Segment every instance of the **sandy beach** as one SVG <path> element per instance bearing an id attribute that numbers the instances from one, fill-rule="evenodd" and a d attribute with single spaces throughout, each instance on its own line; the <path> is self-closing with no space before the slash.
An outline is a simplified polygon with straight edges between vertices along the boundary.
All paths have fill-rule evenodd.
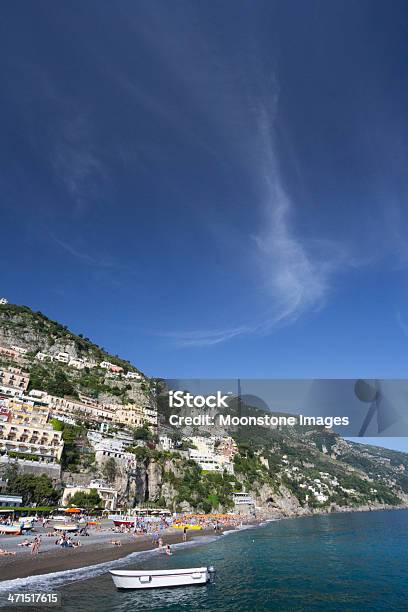
<path id="1" fill-rule="evenodd" d="M 77 548 L 63 548 L 55 544 L 56 537 L 46 537 L 46 531 L 38 527 L 35 532 L 28 535 L 18 536 L 0 536 L 0 549 L 16 553 L 15 555 L 0 557 L 0 570 L 1 580 L 8 580 L 84 567 L 123 558 L 131 553 L 156 549 L 157 545 L 153 545 L 151 535 L 139 535 L 135 536 L 125 533 L 115 533 L 105 524 L 101 530 L 91 529 L 89 537 L 74 537 L 81 542 L 81 546 Z M 174 544 L 182 542 L 182 531 L 169 528 L 161 533 L 164 544 Z M 36 534 L 42 534 L 42 541 L 39 554 L 35 555 L 31 554 L 31 548 L 18 546 L 26 539 L 33 540 Z M 188 535 L 188 540 L 206 535 L 216 535 L 213 529 L 203 529 L 201 530 L 189 530 Z M 232 529 L 230 525 L 220 529 L 218 535 L 222 534 L 224 529 Z M 111 544 L 112 540 L 121 541 L 121 546 Z"/>

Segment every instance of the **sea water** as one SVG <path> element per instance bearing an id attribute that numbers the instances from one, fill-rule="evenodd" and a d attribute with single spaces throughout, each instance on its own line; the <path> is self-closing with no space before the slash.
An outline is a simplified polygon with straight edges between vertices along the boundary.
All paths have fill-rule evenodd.
<path id="1" fill-rule="evenodd" d="M 158 552 L 134 554 L 122 561 L 40 577 L 33 577 L 31 582 L 19 585 L 19 591 L 47 590 L 61 593 L 63 609 L 69 612 L 95 611 L 102 612 L 204 610 L 208 611 L 309 610 L 408 610 L 408 510 L 337 514 L 278 521 L 214 538 L 203 537 L 173 548 L 174 554 L 170 557 Z M 205 586 L 185 587 L 158 590 L 117 592 L 107 569 L 165 569 L 213 565 L 216 569 L 216 582 Z M 13 585 L 9 584 L 0 583 L 0 591 Z"/>

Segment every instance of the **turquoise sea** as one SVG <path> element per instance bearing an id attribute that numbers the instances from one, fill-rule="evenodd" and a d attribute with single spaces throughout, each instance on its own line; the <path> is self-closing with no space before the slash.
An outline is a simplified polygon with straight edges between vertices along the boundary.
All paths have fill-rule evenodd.
<path id="1" fill-rule="evenodd" d="M 167 611 L 200 611 L 319 610 L 408 610 L 408 510 L 328 515 L 277 521 L 258 527 L 227 534 L 216 539 L 204 538 L 174 548 L 172 558 L 156 552 L 135 554 L 120 564 L 110 564 L 32 579 L 33 583 L 23 585 L 27 591 L 41 588 L 61 592 L 64 611 L 128 612 L 138 610 Z M 217 572 L 215 585 L 147 591 L 117 592 L 107 572 L 111 567 L 153 569 L 191 567 L 213 564 Z"/>

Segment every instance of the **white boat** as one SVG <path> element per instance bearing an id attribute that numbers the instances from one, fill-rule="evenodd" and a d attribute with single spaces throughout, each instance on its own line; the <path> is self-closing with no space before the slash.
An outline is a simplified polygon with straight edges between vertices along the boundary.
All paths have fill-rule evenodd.
<path id="1" fill-rule="evenodd" d="M 200 567 L 200 568 L 141 571 L 125 570 L 114 570 L 110 571 L 115 586 L 119 589 L 140 589 L 169 587 L 205 584 L 213 580 L 215 572 L 214 567 Z"/>
<path id="2" fill-rule="evenodd" d="M 59 531 L 71 532 L 75 532 L 78 531 L 79 527 L 75 524 L 69 523 L 65 523 L 67 524 L 56 524 L 53 526 L 54 530 Z"/>
<path id="3" fill-rule="evenodd" d="M 9 525 L 1 524 L 0 527 L 0 534 L 18 535 L 21 533 L 21 529 L 19 525 Z"/>

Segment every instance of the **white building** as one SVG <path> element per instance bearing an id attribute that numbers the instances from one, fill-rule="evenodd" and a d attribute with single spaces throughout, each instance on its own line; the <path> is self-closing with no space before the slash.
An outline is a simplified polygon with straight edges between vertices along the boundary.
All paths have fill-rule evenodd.
<path id="1" fill-rule="evenodd" d="M 79 358 L 70 358 L 68 364 L 71 367 L 73 367 L 79 370 L 83 369 L 85 368 L 85 364 L 83 359 Z"/>
<path id="2" fill-rule="evenodd" d="M 40 361 L 53 361 L 53 356 L 50 355 L 42 352 L 41 351 L 36 354 L 35 358 Z"/>
<path id="3" fill-rule="evenodd" d="M 70 485 L 66 486 L 63 493 L 62 502 L 63 506 L 68 506 L 73 495 L 77 492 L 89 493 L 91 489 L 95 489 L 101 498 L 104 505 L 104 509 L 109 510 L 115 510 L 117 503 L 117 491 L 103 480 L 95 479 L 96 480 L 91 480 L 88 486 L 76 485 Z"/>
<path id="4" fill-rule="evenodd" d="M 107 451 L 111 453 L 122 453 L 129 446 L 132 441 L 127 436 L 125 439 L 116 437 L 114 438 L 103 436 L 102 433 L 95 431 L 88 431 L 87 436 L 88 440 L 94 448 L 95 452 L 100 451 Z"/>
<path id="5" fill-rule="evenodd" d="M 9 397 L 20 398 L 22 398 L 24 394 L 24 391 L 15 387 L 9 387 L 4 385 L 0 385 L 0 393 Z"/>
<path id="6" fill-rule="evenodd" d="M 13 346 L 12 344 L 11 349 L 15 351 L 20 355 L 25 355 L 28 351 L 28 349 L 14 345 Z"/>
<path id="7" fill-rule="evenodd" d="M 9 303 L 7 299 L 5 298 L 0 298 L 0 305 L 7 305 Z"/>
<path id="8" fill-rule="evenodd" d="M 55 359 L 60 362 L 68 364 L 69 363 L 70 357 L 68 353 L 66 352 L 60 352 L 56 355 Z"/>
<path id="9" fill-rule="evenodd" d="M 194 436 L 186 439 L 196 447 L 194 448 L 189 448 L 189 458 L 197 462 L 204 471 L 212 471 L 223 472 L 224 470 L 233 475 L 233 463 L 224 455 L 215 452 L 215 446 L 216 438 L 212 437 Z"/>
<path id="10" fill-rule="evenodd" d="M 20 496 L 4 495 L 0 495 L 0 507 L 17 507 L 22 506 L 22 497 Z"/>
<path id="11" fill-rule="evenodd" d="M 171 437 L 165 434 L 159 436 L 159 443 L 161 448 L 165 451 L 169 451 L 173 449 L 174 447 L 174 443 Z"/>
<path id="12" fill-rule="evenodd" d="M 234 493 L 233 494 L 233 501 L 236 506 L 249 505 L 254 505 L 254 502 L 252 496 L 245 492 L 236 492 Z"/>
<path id="13" fill-rule="evenodd" d="M 128 371 L 124 376 L 125 378 L 130 379 L 141 379 L 142 377 L 142 375 L 136 372 L 130 371 Z"/>

